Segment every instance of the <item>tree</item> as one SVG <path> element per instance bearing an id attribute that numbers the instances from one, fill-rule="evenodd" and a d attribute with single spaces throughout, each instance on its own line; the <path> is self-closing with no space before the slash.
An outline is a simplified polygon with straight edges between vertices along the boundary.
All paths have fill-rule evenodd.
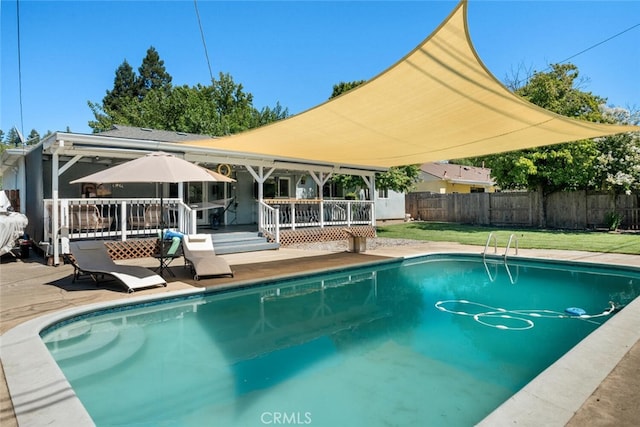
<path id="1" fill-rule="evenodd" d="M 103 105 L 106 110 L 113 111 L 117 111 L 123 107 L 123 105 L 138 97 L 139 92 L 136 74 L 133 69 L 125 59 L 121 65 L 116 70 L 113 89 L 106 92 L 106 95 L 103 99 Z"/>
<path id="2" fill-rule="evenodd" d="M 255 118 L 254 127 L 259 127 L 267 124 L 273 122 L 286 118 L 289 114 L 288 113 L 288 109 L 284 108 L 278 101 L 273 108 L 268 107 L 263 107 L 263 109 L 259 111 Z"/>
<path id="3" fill-rule="evenodd" d="M 625 133 L 601 138 L 596 141 L 599 153 L 596 162 L 596 186 L 600 189 L 618 194 L 625 193 L 640 192 L 640 133 Z M 633 112 L 620 108 L 606 108 L 604 113 L 618 123 L 636 125 L 640 124 L 640 111 Z"/>
<path id="4" fill-rule="evenodd" d="M 8 146 L 12 146 L 17 147 L 22 145 L 22 143 L 19 132 L 18 131 L 15 127 L 12 127 L 7 134 L 5 138 L 5 144 Z"/>
<path id="5" fill-rule="evenodd" d="M 526 84 L 515 91 L 516 94 L 543 108 L 565 116 L 593 122 L 601 122 L 605 121 L 601 111 L 600 106 L 606 103 L 605 99 L 591 93 L 582 91 L 577 87 L 581 81 L 578 69 L 575 65 L 568 63 L 566 64 L 552 64 L 550 72 L 538 72 L 533 75 Z"/>
<path id="6" fill-rule="evenodd" d="M 0 158 L 2 154 L 8 147 L 6 143 L 5 145 L 5 141 L 4 136 L 5 138 L 4 130 L 3 132 L 1 128 L 0 131 Z M 0 178 L 0 190 L 2 189 L 2 185 L 1 187 L 2 182 L 2 178 Z"/>
<path id="7" fill-rule="evenodd" d="M 333 86 L 332 93 L 329 99 L 336 97 L 366 82 L 366 80 L 356 80 L 358 81 L 346 82 L 341 82 Z"/>
<path id="8" fill-rule="evenodd" d="M 150 47 L 140 69 L 140 76 L 136 76 L 132 69 L 125 61 L 116 71 L 113 90 L 107 92 L 102 105 L 89 101 L 88 104 L 94 114 L 95 120 L 89 122 L 89 126 L 96 132 L 107 130 L 116 124 L 219 136 L 232 134 L 263 125 L 287 117 L 289 111 L 278 104 L 273 108 L 266 107 L 259 111 L 253 107 L 253 95 L 244 91 L 242 84 L 237 84 L 229 74 L 220 73 L 219 79 L 213 79 L 210 85 L 182 86 L 171 86 L 171 77 L 164 68 L 164 63 L 154 49 Z"/>
<path id="9" fill-rule="evenodd" d="M 542 226 L 546 221 L 546 197 L 554 192 L 564 190 L 589 189 L 597 179 L 595 166 L 599 154 L 597 144 L 593 139 L 506 153 L 502 153 L 473 159 L 472 163 L 476 165 L 483 163 L 492 169 L 492 176 L 500 187 L 507 189 L 526 189 L 536 191 L 542 196 L 542 210 L 539 214 Z M 607 122 L 612 120 L 604 116 L 600 108 L 606 100 L 589 92 L 583 92 L 575 86 L 580 82 L 578 68 L 572 64 L 552 64 L 550 72 L 536 72 L 523 87 L 516 89 L 515 93 L 535 104 L 548 110 L 573 118 L 595 122 Z"/>
<path id="10" fill-rule="evenodd" d="M 212 99 L 215 106 L 220 128 L 217 131 L 216 135 L 226 135 L 240 132 L 251 128 L 255 123 L 255 111 L 253 107 L 253 95 L 249 93 L 244 92 L 242 84 L 236 84 L 228 73 L 227 74 L 219 73 L 219 80 L 213 79 L 212 84 Z"/>
<path id="11" fill-rule="evenodd" d="M 150 90 L 169 90 L 171 87 L 172 78 L 166 70 L 164 66 L 164 61 L 160 59 L 159 55 L 155 48 L 152 45 L 148 50 L 139 69 L 139 76 L 137 80 L 138 97 L 143 98 Z"/>
<path id="12" fill-rule="evenodd" d="M 29 145 L 34 145 L 39 143 L 41 138 L 40 139 L 40 134 L 34 129 L 32 129 L 27 137 L 27 141 L 24 141 Z"/>
<path id="13" fill-rule="evenodd" d="M 391 190 L 403 193 L 408 192 L 419 179 L 420 170 L 419 165 L 408 165 L 404 166 L 392 167 L 386 172 L 382 173 L 376 173 L 375 183 L 377 188 L 387 190 Z M 339 184 L 346 189 L 353 190 L 366 187 L 364 180 L 360 176 L 342 175 L 333 175 L 332 181 Z M 333 90 L 330 99 L 334 98 L 366 82 L 365 80 L 360 80 L 349 82 L 341 82 L 333 86 Z"/>

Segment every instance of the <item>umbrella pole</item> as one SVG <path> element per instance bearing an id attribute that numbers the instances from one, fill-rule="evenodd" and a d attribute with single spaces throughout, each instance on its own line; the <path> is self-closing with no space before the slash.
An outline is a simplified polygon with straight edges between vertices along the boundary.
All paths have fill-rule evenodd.
<path id="1" fill-rule="evenodd" d="M 161 230 L 160 237 L 160 276 L 164 278 L 164 231 L 165 227 L 164 216 L 164 204 L 163 197 L 164 183 L 161 183 L 160 188 L 160 226 Z"/>

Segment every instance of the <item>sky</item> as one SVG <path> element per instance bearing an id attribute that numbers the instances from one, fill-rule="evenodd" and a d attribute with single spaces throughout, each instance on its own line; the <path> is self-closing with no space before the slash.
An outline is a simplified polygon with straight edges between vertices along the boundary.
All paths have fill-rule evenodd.
<path id="1" fill-rule="evenodd" d="M 42 135 L 49 131 L 91 132 L 88 122 L 94 118 L 87 101 L 101 104 L 107 90 L 112 89 L 116 70 L 125 60 L 137 71 L 149 47 L 156 48 L 174 85 L 210 84 L 210 73 L 194 1 L 122 1 L 0 0 L 0 128 L 6 133 L 15 125 L 26 137 L 33 128 Z M 196 0 L 213 77 L 226 72 L 254 98 L 254 108 L 273 107 L 278 102 L 293 115 L 327 101 L 336 83 L 371 79 L 393 65 L 435 31 L 457 5 L 458 1 L 230 1 Z M 579 68 L 581 79 L 580 89 L 607 99 L 608 105 L 640 110 L 640 0 L 614 1 L 504 1 L 470 0 L 468 18 L 471 39 L 483 63 L 502 82 L 533 72 L 548 70 L 548 65 L 568 59 Z"/>

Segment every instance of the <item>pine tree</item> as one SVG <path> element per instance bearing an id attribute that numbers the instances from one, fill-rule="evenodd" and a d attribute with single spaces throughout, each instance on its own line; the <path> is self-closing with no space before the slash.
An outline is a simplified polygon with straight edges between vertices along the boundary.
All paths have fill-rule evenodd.
<path id="1" fill-rule="evenodd" d="M 106 92 L 106 95 L 103 100 L 103 108 L 107 111 L 118 111 L 124 106 L 122 105 L 130 100 L 138 97 L 138 93 L 137 78 L 133 69 L 125 59 L 121 65 L 116 70 L 113 89 Z"/>
<path id="2" fill-rule="evenodd" d="M 164 89 L 169 90 L 171 87 L 172 78 L 166 70 L 164 66 L 164 61 L 160 59 L 159 55 L 155 48 L 152 45 L 147 51 L 147 53 L 139 69 L 139 76 L 137 82 L 139 98 L 143 98 L 150 90 L 159 89 Z"/>
<path id="3" fill-rule="evenodd" d="M 34 145 L 40 142 L 40 134 L 34 129 L 32 129 L 29 134 L 27 138 L 27 144 L 30 145 Z"/>

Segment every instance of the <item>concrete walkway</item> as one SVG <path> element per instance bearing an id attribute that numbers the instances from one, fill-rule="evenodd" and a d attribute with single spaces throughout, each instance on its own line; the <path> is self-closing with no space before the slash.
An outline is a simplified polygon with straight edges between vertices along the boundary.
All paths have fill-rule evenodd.
<path id="1" fill-rule="evenodd" d="M 172 280 L 166 288 L 157 288 L 126 294 L 117 288 L 111 289 L 97 288 L 88 280 L 72 283 L 71 276 L 73 269 L 67 265 L 52 267 L 46 266 L 41 258 L 34 255 L 29 259 L 4 262 L 0 265 L 0 333 L 4 333 L 28 320 L 58 311 L 94 303 L 111 301 L 136 297 L 142 294 L 166 294 L 176 291 L 198 287 L 220 287 L 235 286 L 255 280 L 286 276 L 331 268 L 375 262 L 381 259 L 414 256 L 421 254 L 449 252 L 464 253 L 482 253 L 483 247 L 434 242 L 411 245 L 382 247 L 359 254 L 322 250 L 308 250 L 285 248 L 275 251 L 224 255 L 236 273 L 234 278 L 217 278 L 194 282 L 182 268 L 174 267 L 178 277 Z M 591 425 L 609 425 L 626 426 L 636 425 L 640 415 L 640 358 L 640 339 L 627 349 L 623 358 L 612 365 L 616 368 L 603 373 L 604 380 L 576 412 L 567 425 L 574 426 Z M 520 250 L 519 256 L 611 264 L 640 267 L 640 256 L 592 253 L 576 251 Z M 0 425 L 7 427 L 17 425 L 3 370 L 0 370 Z M 155 267 L 158 260 L 152 259 L 128 260 L 124 263 Z M 564 425 L 564 422 L 550 425 Z M 567 393 L 566 389 L 557 393 Z"/>

